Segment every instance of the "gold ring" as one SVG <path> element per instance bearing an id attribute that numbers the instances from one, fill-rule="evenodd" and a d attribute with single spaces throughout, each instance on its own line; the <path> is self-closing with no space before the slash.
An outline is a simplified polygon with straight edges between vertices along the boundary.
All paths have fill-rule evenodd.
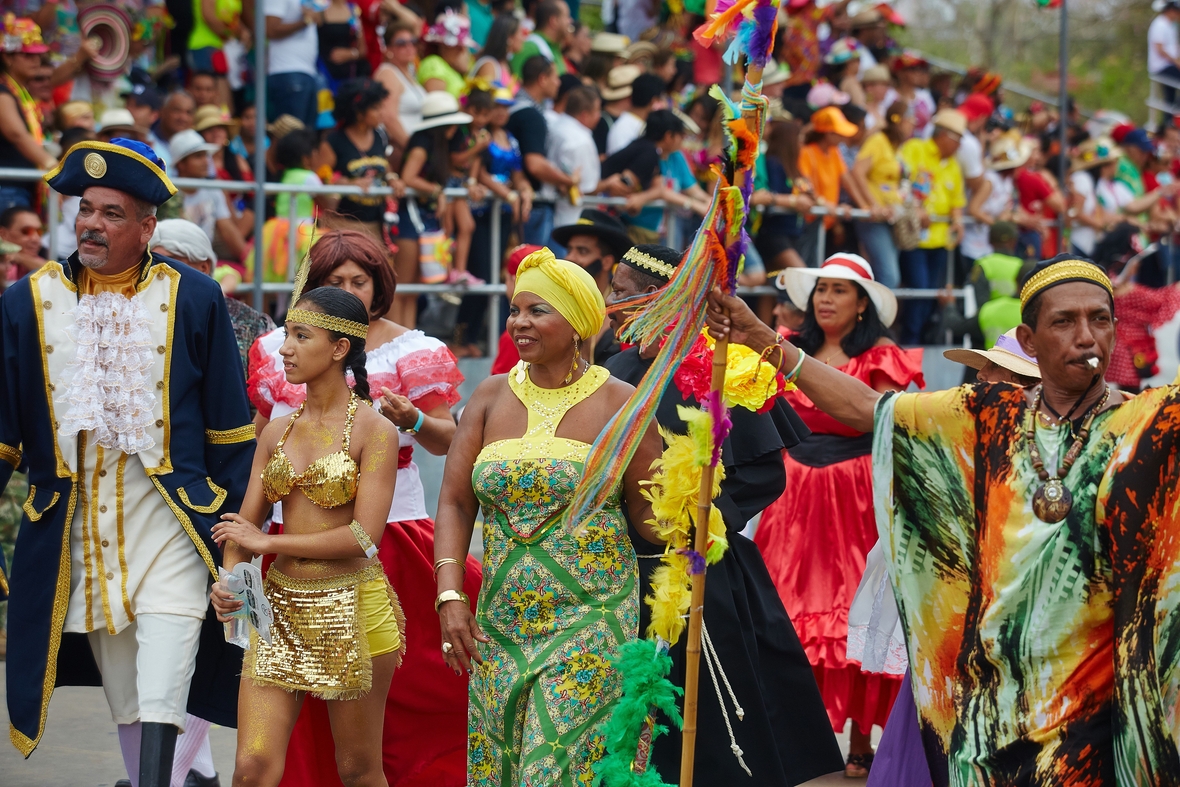
<path id="1" fill-rule="evenodd" d="M 442 650 L 444 654 L 450 654 L 453 650 L 453 645 L 449 642 L 442 642 Z"/>

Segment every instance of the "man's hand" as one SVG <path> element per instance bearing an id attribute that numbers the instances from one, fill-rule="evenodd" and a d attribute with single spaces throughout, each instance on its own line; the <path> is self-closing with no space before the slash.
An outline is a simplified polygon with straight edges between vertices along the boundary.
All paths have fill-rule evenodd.
<path id="1" fill-rule="evenodd" d="M 706 324 L 713 337 L 717 340 L 727 335 L 730 342 L 741 344 L 757 352 L 761 352 L 776 343 L 777 335 L 773 329 L 760 320 L 743 300 L 735 296 L 725 294 L 718 287 L 709 293 L 706 315 Z"/>
<path id="2" fill-rule="evenodd" d="M 955 297 L 950 287 L 948 286 L 940 289 L 937 299 L 938 303 L 941 307 L 945 307 L 954 303 L 955 301 Z"/>

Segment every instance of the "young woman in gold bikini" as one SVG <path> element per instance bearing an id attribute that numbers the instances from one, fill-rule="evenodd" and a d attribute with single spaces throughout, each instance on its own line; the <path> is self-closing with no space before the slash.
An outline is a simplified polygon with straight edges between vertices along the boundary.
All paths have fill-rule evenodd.
<path id="1" fill-rule="evenodd" d="M 260 436 L 248 489 L 239 514 L 226 514 L 214 530 L 214 539 L 224 550 L 224 565 L 230 568 L 259 554 L 278 555 L 266 576 L 265 591 L 275 613 L 269 646 L 255 635 L 244 659 L 234 785 L 277 785 L 282 776 L 288 741 L 306 693 L 328 700 L 340 779 L 350 787 L 386 787 L 382 766 L 382 728 L 385 702 L 392 676 L 404 650 L 404 623 L 397 600 L 377 559 L 375 544 L 385 529 L 396 477 L 398 440 L 394 426 L 371 406 L 365 362 L 368 313 L 359 299 L 343 290 L 323 286 L 303 294 L 287 316 L 287 335 L 281 350 L 288 382 L 307 385 L 306 402 L 290 416 L 270 421 Z M 282 501 L 285 533 L 264 535 L 254 523 L 262 521 L 271 504 Z M 240 606 L 219 582 L 210 596 L 223 622 Z M 349 369 L 356 383 L 351 391 L 345 374 Z"/>

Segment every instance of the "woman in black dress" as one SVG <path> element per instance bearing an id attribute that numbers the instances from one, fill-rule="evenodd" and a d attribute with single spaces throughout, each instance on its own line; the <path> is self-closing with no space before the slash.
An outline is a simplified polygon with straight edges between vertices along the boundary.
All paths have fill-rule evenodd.
<path id="1" fill-rule="evenodd" d="M 332 0 L 322 15 L 318 29 L 319 55 L 322 69 L 329 78 L 329 87 L 335 89 L 340 81 L 370 76 L 371 71 L 362 30 L 360 7 L 348 0 Z"/>

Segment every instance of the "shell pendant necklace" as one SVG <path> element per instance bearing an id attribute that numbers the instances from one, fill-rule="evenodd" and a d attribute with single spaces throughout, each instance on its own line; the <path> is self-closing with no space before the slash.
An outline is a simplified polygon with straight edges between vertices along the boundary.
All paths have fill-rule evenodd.
<path id="1" fill-rule="evenodd" d="M 1042 483 L 1033 496 L 1032 505 L 1034 515 L 1043 522 L 1054 524 L 1063 520 L 1070 512 L 1073 502 L 1072 494 L 1063 482 L 1071 467 L 1078 458 L 1088 436 L 1093 420 L 1102 409 L 1110 395 L 1108 387 L 1100 399 L 1087 411 L 1077 435 L 1064 456 L 1060 458 L 1055 477 L 1051 477 L 1045 466 L 1036 442 L 1035 433 L 1035 414 L 1039 413 L 1043 395 L 1043 387 L 1038 387 L 1034 403 L 1026 418 L 1026 437 L 1032 465 Z M 1068 416 L 1072 414 L 1072 409 L 1062 421 L 1069 423 Z"/>

